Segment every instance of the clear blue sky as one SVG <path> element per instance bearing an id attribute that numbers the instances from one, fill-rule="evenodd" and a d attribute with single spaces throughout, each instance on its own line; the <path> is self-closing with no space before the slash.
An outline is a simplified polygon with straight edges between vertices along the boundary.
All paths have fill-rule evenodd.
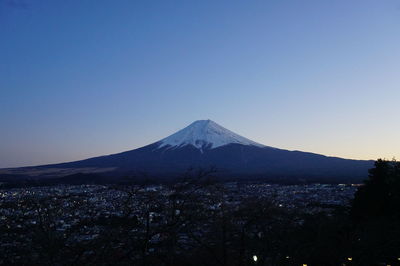
<path id="1" fill-rule="evenodd" d="M 128 150 L 154 142 L 199 119 L 211 119 L 241 135 L 267 145 L 293 150 L 300 150 L 349 158 L 370 159 L 400 157 L 400 0 L 342 0 L 180 1 L 42 0 L 0 0 L 0 167 L 11 167 L 69 161 Z"/>

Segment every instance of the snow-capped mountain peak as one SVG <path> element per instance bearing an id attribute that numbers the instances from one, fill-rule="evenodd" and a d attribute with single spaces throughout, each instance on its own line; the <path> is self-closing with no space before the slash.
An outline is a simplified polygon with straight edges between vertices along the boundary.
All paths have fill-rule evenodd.
<path id="1" fill-rule="evenodd" d="M 235 144 L 250 145 L 260 147 L 265 147 L 265 146 L 256 142 L 252 141 L 233 132 L 219 125 L 211 120 L 199 120 L 194 122 L 188 126 L 177 132 L 159 141 L 159 149 L 166 146 L 170 148 L 183 147 L 181 146 L 192 145 L 201 150 L 204 148 L 208 148 L 211 149 L 229 144 Z"/>

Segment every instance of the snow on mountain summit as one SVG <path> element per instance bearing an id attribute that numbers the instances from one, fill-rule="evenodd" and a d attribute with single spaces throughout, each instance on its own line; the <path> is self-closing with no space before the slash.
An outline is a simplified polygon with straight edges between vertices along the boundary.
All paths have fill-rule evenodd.
<path id="1" fill-rule="evenodd" d="M 213 121 L 209 120 L 199 120 L 194 122 L 188 126 L 177 132 L 161 140 L 160 139 L 160 143 L 159 148 L 167 146 L 171 147 L 179 147 L 187 145 L 192 145 L 201 150 L 204 148 L 209 148 L 211 149 L 229 144 L 235 144 L 250 145 L 260 147 L 265 147 L 265 146 L 256 142 L 252 141 L 233 132 L 219 125 Z"/>

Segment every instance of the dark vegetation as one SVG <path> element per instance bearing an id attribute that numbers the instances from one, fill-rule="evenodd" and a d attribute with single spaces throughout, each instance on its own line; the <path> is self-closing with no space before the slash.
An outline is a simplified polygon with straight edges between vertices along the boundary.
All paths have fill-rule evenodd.
<path id="1" fill-rule="evenodd" d="M 89 215 L 63 232 L 56 230 L 57 218 L 64 212 L 73 212 L 84 207 L 89 213 L 92 209 L 89 202 L 83 202 L 78 199 L 70 199 L 71 204 L 67 207 L 61 205 L 61 198 L 45 199 L 30 199 L 16 207 L 20 211 L 33 214 L 37 222 L 28 227 L 13 231 L 9 230 L 4 222 L 0 222 L 0 238 L 23 238 L 25 244 L 20 246 L 2 247 L 1 262 L 6 265 L 16 264 L 29 265 L 212 265 L 379 265 L 400 265 L 400 163 L 395 161 L 378 160 L 370 171 L 369 179 L 358 190 L 351 206 L 339 206 L 331 213 L 317 213 L 309 214 L 277 207 L 273 200 L 259 200 L 256 195 L 250 195 L 239 202 L 231 202 L 222 185 L 213 178 L 213 171 L 187 172 L 179 182 L 166 184 L 169 194 L 146 189 L 146 184 L 132 186 L 125 184 L 112 185 L 112 189 L 119 191 L 121 195 L 120 199 L 112 203 L 120 212 L 119 216 Z M 94 238 L 80 239 L 80 232 L 92 227 Z M 257 256 L 256 262 L 253 256 Z"/>
<path id="2" fill-rule="evenodd" d="M 67 185 L 94 184 L 106 185 L 110 184 L 119 185 L 140 185 L 161 184 L 165 184 L 169 185 L 179 183 L 182 179 L 181 175 L 149 175 L 145 173 L 122 173 L 110 175 L 94 173 L 77 173 L 71 175 L 47 178 L 26 176 L 22 175 L 0 175 L 0 188 L 21 188 L 47 186 L 54 186 L 62 184 Z M 286 185 L 299 184 L 311 184 L 315 183 L 328 184 L 336 184 L 340 183 L 349 184 L 362 182 L 363 178 L 339 177 L 325 177 L 321 178 L 317 176 L 313 177 L 308 175 L 300 176 L 284 176 L 246 175 L 238 175 L 222 174 L 218 169 L 217 176 L 218 182 L 227 182 L 254 183 L 254 182 Z"/>

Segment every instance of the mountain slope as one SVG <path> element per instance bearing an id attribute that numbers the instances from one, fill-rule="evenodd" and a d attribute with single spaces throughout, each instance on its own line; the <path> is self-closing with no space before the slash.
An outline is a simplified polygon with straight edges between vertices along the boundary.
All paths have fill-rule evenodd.
<path id="1" fill-rule="evenodd" d="M 199 120 L 174 134 L 154 143 L 135 150 L 73 162 L 42 166 L 37 168 L 44 169 L 90 169 L 108 169 L 110 174 L 144 173 L 156 176 L 165 176 L 179 174 L 191 167 L 207 168 L 214 165 L 219 171 L 221 175 L 234 177 L 254 175 L 268 177 L 287 177 L 308 178 L 313 177 L 322 179 L 331 178 L 342 178 L 362 179 L 367 176 L 367 170 L 372 167 L 373 161 L 366 161 L 350 160 L 304 152 L 283 150 L 266 146 L 250 140 L 224 128 L 211 120 Z"/>

